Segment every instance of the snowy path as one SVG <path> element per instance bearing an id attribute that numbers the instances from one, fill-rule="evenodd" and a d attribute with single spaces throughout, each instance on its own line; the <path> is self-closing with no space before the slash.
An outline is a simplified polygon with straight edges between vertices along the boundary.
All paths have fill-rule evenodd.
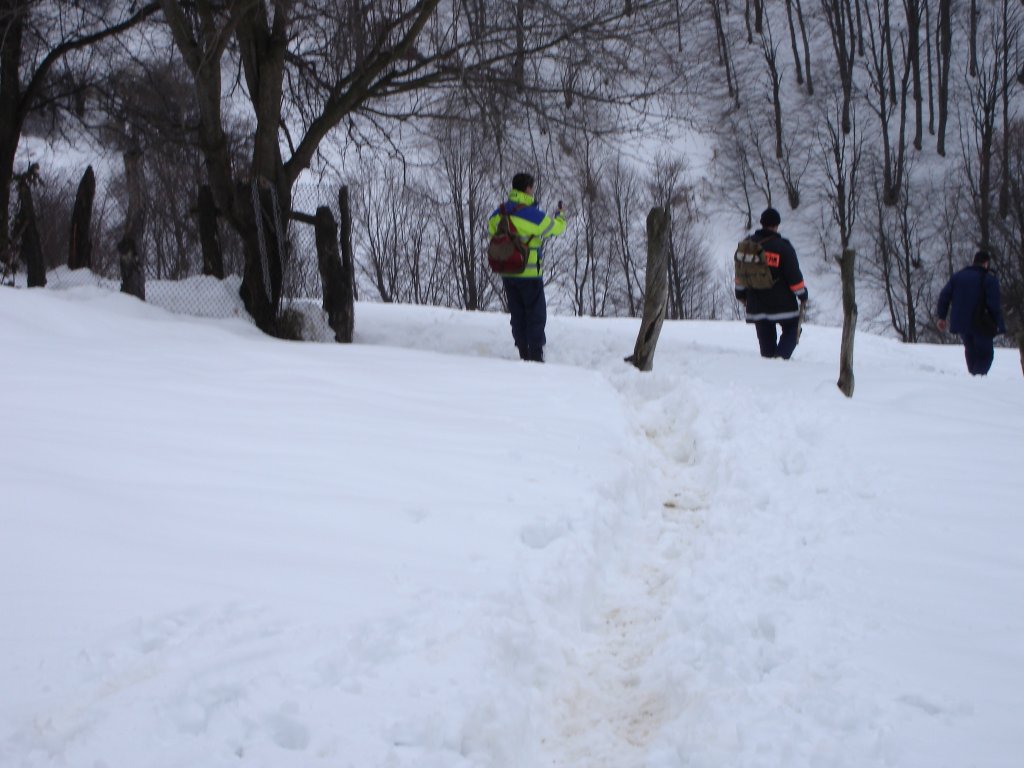
<path id="1" fill-rule="evenodd" d="M 672 544 L 681 533 L 678 507 L 667 501 L 660 527 L 651 520 L 640 520 L 625 546 L 629 557 L 609 575 L 610 588 L 595 616 L 589 645 L 579 649 L 571 660 L 567 684 L 557 690 L 552 707 L 553 732 L 544 738 L 546 748 L 554 755 L 552 765 L 576 768 L 629 768 L 643 765 L 652 740 L 667 720 L 671 700 L 663 686 L 670 681 L 657 678 L 655 662 L 663 648 L 667 631 L 665 624 L 674 582 L 674 561 L 680 553 Z"/>
<path id="2" fill-rule="evenodd" d="M 686 434 L 693 425 L 665 419 L 661 400 L 677 398 L 670 378 L 656 383 L 635 378 L 634 373 L 617 370 L 607 375 L 628 409 L 640 411 L 634 414 L 646 442 L 645 471 L 633 478 L 640 502 L 635 508 L 622 510 L 615 550 L 601 575 L 602 595 L 592 609 L 592 618 L 584 624 L 579 647 L 568 651 L 563 679 L 546 702 L 551 726 L 542 730 L 544 752 L 550 756 L 550 766 L 561 768 L 641 768 L 646 765 L 660 731 L 678 716 L 672 705 L 679 698 L 670 688 L 679 682 L 666 673 L 667 642 L 672 629 L 672 604 L 677 597 L 683 540 L 692 536 L 709 490 L 701 487 L 684 487 L 693 442 Z"/>

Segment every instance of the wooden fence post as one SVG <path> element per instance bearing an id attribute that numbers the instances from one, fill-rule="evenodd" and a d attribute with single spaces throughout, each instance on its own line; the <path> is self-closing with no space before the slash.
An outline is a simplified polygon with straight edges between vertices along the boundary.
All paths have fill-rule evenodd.
<path id="1" fill-rule="evenodd" d="M 73 270 L 82 268 L 91 269 L 92 241 L 91 226 L 96 187 L 95 175 L 91 164 L 86 170 L 79 184 L 75 200 L 71 221 L 71 230 L 69 240 L 68 267 Z"/>
<path id="2" fill-rule="evenodd" d="M 124 235 L 117 246 L 120 264 L 122 281 L 121 290 L 145 302 L 145 278 L 143 253 L 145 229 L 145 183 L 143 171 L 143 155 L 137 148 L 126 151 L 124 155 L 128 209 Z"/>
<path id="3" fill-rule="evenodd" d="M 342 262 L 339 252 L 338 226 L 328 206 L 319 206 L 316 212 L 314 225 L 316 238 L 316 246 L 323 298 L 323 307 L 328 317 L 328 323 L 335 332 L 335 341 L 349 344 L 352 340 L 352 306 L 351 293 L 346 291 Z"/>
<path id="4" fill-rule="evenodd" d="M 668 241 L 671 219 L 667 208 L 654 207 L 649 212 L 646 223 L 647 233 L 647 263 L 644 306 L 641 326 L 633 354 L 624 359 L 642 371 L 652 371 L 654 352 L 666 313 L 668 296 Z"/>
<path id="5" fill-rule="evenodd" d="M 38 164 L 33 164 L 26 172 L 15 177 L 19 202 L 16 228 L 20 242 L 20 258 L 26 266 L 28 287 L 45 287 L 47 281 L 45 264 L 43 258 L 32 194 L 31 186 L 39 182 Z"/>

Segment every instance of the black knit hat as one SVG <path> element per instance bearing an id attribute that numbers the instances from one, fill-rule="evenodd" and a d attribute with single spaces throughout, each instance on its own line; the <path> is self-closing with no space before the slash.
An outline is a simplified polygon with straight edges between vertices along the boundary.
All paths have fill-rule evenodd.
<path id="1" fill-rule="evenodd" d="M 978 266 L 991 262 L 991 256 L 989 252 L 982 250 L 978 250 L 974 256 L 973 265 Z"/>
<path id="2" fill-rule="evenodd" d="M 775 227 L 779 226 L 781 222 L 781 218 L 779 213 L 776 209 L 769 207 L 760 215 L 760 224 L 765 227 Z"/>
<path id="3" fill-rule="evenodd" d="M 528 188 L 533 187 L 535 183 L 535 179 L 531 174 L 523 172 L 515 175 L 512 180 L 512 185 L 513 189 L 523 192 Z"/>

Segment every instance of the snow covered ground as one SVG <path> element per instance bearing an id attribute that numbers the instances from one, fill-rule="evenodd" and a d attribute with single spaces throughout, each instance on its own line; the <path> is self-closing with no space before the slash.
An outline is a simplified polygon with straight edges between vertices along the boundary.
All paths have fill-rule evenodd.
<path id="1" fill-rule="evenodd" d="M 650 374 L 621 363 L 636 339 L 637 321 L 550 318 L 547 366 L 515 361 L 504 315 L 360 303 L 355 345 L 285 343 L 263 337 L 242 319 L 190 319 L 94 286 L 66 290 L 0 290 L 0 489 L 0 767 L 162 768 L 235 766 L 365 768 L 677 768 L 1006 767 L 1024 765 L 1024 521 L 1020 464 L 1024 427 L 1024 389 L 1017 352 L 999 349 L 990 377 L 971 379 L 958 347 L 909 346 L 861 333 L 856 342 L 856 397 L 847 401 L 836 389 L 839 329 L 808 326 L 793 361 L 761 361 L 752 329 L 740 323 L 667 323 Z"/>

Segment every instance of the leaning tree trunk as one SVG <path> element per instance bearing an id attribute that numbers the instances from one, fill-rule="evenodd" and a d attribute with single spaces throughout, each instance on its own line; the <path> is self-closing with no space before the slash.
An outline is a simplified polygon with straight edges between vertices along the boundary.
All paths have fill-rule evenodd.
<path id="1" fill-rule="evenodd" d="M 124 235 L 117 246 L 119 257 L 122 281 L 121 290 L 145 302 L 145 282 L 143 249 L 145 230 L 145 183 L 143 171 L 143 156 L 137 148 L 126 152 L 124 156 L 128 202 L 128 209 Z"/>
<path id="2" fill-rule="evenodd" d="M 198 228 L 203 261 L 203 274 L 213 276 L 220 280 L 224 278 L 223 256 L 218 231 L 218 211 L 210 185 L 202 185 L 198 193 L 197 210 Z"/>
<path id="3" fill-rule="evenodd" d="M 655 349 L 666 313 L 668 298 L 668 266 L 669 238 L 671 219 L 667 208 L 653 207 L 647 218 L 647 266 L 645 296 L 642 322 L 633 354 L 625 359 L 643 372 L 652 370 Z"/>
<path id="4" fill-rule="evenodd" d="M 71 229 L 69 241 L 68 266 L 72 270 L 82 268 L 91 269 L 92 243 L 91 225 L 96 187 L 95 175 L 91 164 L 81 179 L 76 196 L 71 222 Z"/>
<path id="5" fill-rule="evenodd" d="M 33 165 L 26 173 L 17 177 L 17 186 L 19 205 L 16 228 L 20 245 L 20 258 L 26 266 L 28 287 L 46 287 L 46 271 L 43 258 L 32 194 L 31 185 L 38 180 L 38 166 Z"/>
<path id="6" fill-rule="evenodd" d="M 842 303 L 844 315 L 842 334 L 840 361 L 840 373 L 837 385 L 846 397 L 852 397 L 854 389 L 853 356 L 854 341 L 857 319 L 857 308 L 855 298 L 855 279 L 854 272 L 855 250 L 847 248 L 843 252 L 840 262 L 842 293 Z"/>

